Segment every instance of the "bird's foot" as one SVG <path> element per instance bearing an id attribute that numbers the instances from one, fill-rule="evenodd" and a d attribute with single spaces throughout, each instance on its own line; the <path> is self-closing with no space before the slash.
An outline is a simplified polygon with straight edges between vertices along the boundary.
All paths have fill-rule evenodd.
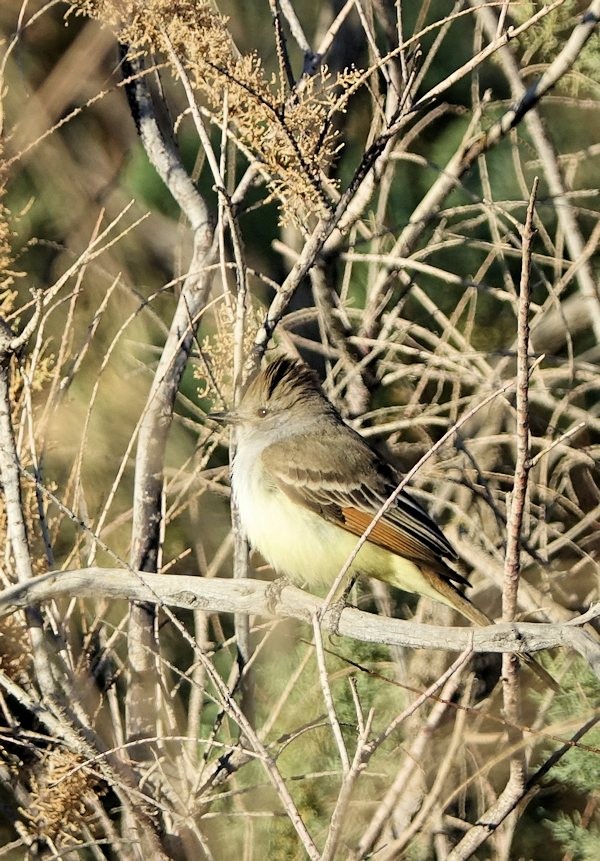
<path id="1" fill-rule="evenodd" d="M 330 631 L 334 636 L 339 634 L 339 623 L 342 612 L 348 605 L 348 598 L 356 580 L 356 574 L 351 577 L 340 596 L 336 600 L 332 600 L 328 605 L 326 611 L 328 618 L 328 624 Z"/>
<path id="2" fill-rule="evenodd" d="M 347 607 L 345 594 L 339 599 L 330 603 L 327 609 L 326 613 L 328 620 L 328 627 L 331 635 L 336 636 L 339 634 L 339 623 L 343 610 Z"/>
<path id="3" fill-rule="evenodd" d="M 270 614 L 277 615 L 277 611 L 281 598 L 281 594 L 284 588 L 290 585 L 291 581 L 286 576 L 282 576 L 277 578 L 268 585 L 265 592 L 265 596 L 267 600 L 267 608 Z"/>

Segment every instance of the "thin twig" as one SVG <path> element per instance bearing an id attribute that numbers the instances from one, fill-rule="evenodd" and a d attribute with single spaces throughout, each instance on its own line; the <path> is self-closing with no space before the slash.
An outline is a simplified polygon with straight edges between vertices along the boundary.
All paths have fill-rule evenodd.
<path id="1" fill-rule="evenodd" d="M 329 683 L 321 633 L 318 616 L 313 616 L 313 629 L 316 658 L 317 656 L 318 673 L 329 720 L 334 738 L 339 752 L 342 768 L 343 775 L 346 776 L 350 769 L 350 763 L 348 753 L 336 712 L 334 701 Z"/>
<path id="2" fill-rule="evenodd" d="M 461 677 L 461 671 L 471 655 L 471 650 L 467 649 L 460 655 L 439 679 L 435 682 L 392 722 L 376 742 L 379 746 L 402 723 L 441 690 L 438 700 L 412 741 L 405 758 L 370 820 L 360 839 L 352 856 L 353 859 L 365 858 L 372 850 L 384 827 L 388 823 L 400 796 L 415 773 L 415 763 L 421 760 L 430 741 L 432 732 L 439 724 L 447 713 L 448 703 L 454 696 Z"/>
<path id="3" fill-rule="evenodd" d="M 529 413 L 529 322 L 531 251 L 534 233 L 533 224 L 533 215 L 538 183 L 537 178 L 533 184 L 523 235 L 523 252 L 519 299 L 516 398 L 516 417 L 517 425 L 515 474 L 511 505 L 511 513 L 507 525 L 507 543 L 505 559 L 505 574 L 503 594 L 503 619 L 510 622 L 516 613 L 518 585 L 520 572 L 520 553 L 521 535 L 527 492 L 528 476 L 530 468 Z"/>
<path id="4" fill-rule="evenodd" d="M 479 818 L 475 825 L 471 828 L 454 848 L 447 857 L 447 861 L 466 861 L 473 856 L 477 850 L 515 809 L 518 805 L 525 802 L 539 786 L 540 782 L 550 769 L 560 761 L 565 754 L 572 750 L 572 744 L 578 741 L 597 724 L 600 718 L 595 715 L 581 727 L 562 748 L 552 754 L 542 766 L 530 777 L 520 793 L 516 792 L 503 796 Z"/>
<path id="5" fill-rule="evenodd" d="M 538 182 L 535 177 L 530 196 L 525 225 L 522 232 L 522 260 L 518 310 L 517 341 L 516 434 L 516 456 L 510 514 L 507 524 L 507 537 L 502 598 L 503 621 L 513 621 L 516 612 L 521 565 L 521 537 L 527 494 L 530 465 L 529 376 L 529 323 L 531 284 L 531 253 L 535 231 L 533 225 Z M 504 710 L 508 720 L 516 727 L 521 721 L 521 695 L 519 683 L 519 664 L 515 656 L 503 654 L 502 667 Z M 525 781 L 526 766 L 524 753 L 518 749 L 523 735 L 516 728 L 508 731 L 508 744 L 517 751 L 510 759 L 508 783 L 500 796 L 511 798 L 522 793 Z"/>
<path id="6" fill-rule="evenodd" d="M 367 753 L 368 738 L 370 733 L 374 715 L 373 709 L 371 710 L 363 727 L 359 730 L 354 757 L 348 771 L 344 776 L 335 806 L 330 818 L 329 828 L 321 856 L 320 861 L 333 861 L 341 835 L 342 826 L 347 816 L 348 809 L 357 780 L 364 769 L 368 758 Z"/>
<path id="7" fill-rule="evenodd" d="M 421 468 L 460 428 L 464 424 L 486 406 L 499 396 L 507 391 L 514 385 L 514 381 L 509 381 L 466 412 L 452 427 L 443 434 L 440 438 L 406 474 L 399 483 L 394 491 L 380 508 L 358 540 L 355 547 L 334 581 L 329 591 L 321 612 L 321 619 L 328 610 L 346 576 L 363 545 L 368 541 L 369 536 L 390 506 L 394 503 L 402 491 Z"/>

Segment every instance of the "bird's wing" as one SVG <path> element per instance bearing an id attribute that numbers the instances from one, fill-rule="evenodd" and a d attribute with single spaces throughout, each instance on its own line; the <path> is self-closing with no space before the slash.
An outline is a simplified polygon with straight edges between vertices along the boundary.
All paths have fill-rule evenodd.
<path id="1" fill-rule="evenodd" d="M 350 430 L 343 425 L 343 433 L 339 433 L 337 440 L 329 435 L 326 442 L 316 434 L 300 434 L 269 446 L 262 454 L 263 466 L 272 482 L 290 498 L 357 536 L 362 535 L 384 503 L 397 487 L 398 479 L 392 468 L 384 461 L 357 435 L 360 445 L 348 446 L 345 434 Z M 459 583 L 468 585 L 468 581 L 445 564 L 443 558 L 456 559 L 456 553 L 439 528 L 420 505 L 404 489 L 387 509 L 368 537 L 369 541 L 399 556 L 424 565 Z M 319 469 L 312 469 L 305 464 L 320 463 Z"/>

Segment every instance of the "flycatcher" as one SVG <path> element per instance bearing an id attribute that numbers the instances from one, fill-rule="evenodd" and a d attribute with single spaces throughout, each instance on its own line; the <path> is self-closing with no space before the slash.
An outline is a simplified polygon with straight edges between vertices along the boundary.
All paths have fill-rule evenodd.
<path id="1" fill-rule="evenodd" d="M 211 415 L 216 419 L 237 426 L 237 448 L 232 468 L 232 487 L 244 529 L 251 544 L 277 572 L 301 586 L 331 586 L 368 525 L 399 483 L 398 473 L 346 423 L 323 393 L 315 373 L 301 362 L 280 357 L 255 376 L 235 411 Z M 402 590 L 435 599 L 455 609 L 476 625 L 487 625 L 491 621 L 468 600 L 456 586 L 469 586 L 468 581 L 446 563 L 458 557 L 437 525 L 407 491 L 403 490 L 377 523 L 352 564 L 351 574 L 366 574 Z"/>
<path id="2" fill-rule="evenodd" d="M 282 356 L 255 375 L 236 410 L 211 417 L 237 426 L 237 448 L 232 468 L 232 487 L 242 523 L 250 542 L 277 572 L 301 586 L 331 586 L 371 521 L 399 484 L 399 474 L 346 423 L 323 393 L 315 373 L 302 363 Z M 457 560 L 457 554 L 434 521 L 409 493 L 403 489 L 375 526 L 349 568 L 353 575 L 366 574 L 407 592 L 429 597 L 453 608 L 476 625 L 489 625 L 492 621 L 458 590 L 471 584 L 447 563 Z M 542 680 L 556 690 L 557 682 L 527 654 L 519 655 Z"/>

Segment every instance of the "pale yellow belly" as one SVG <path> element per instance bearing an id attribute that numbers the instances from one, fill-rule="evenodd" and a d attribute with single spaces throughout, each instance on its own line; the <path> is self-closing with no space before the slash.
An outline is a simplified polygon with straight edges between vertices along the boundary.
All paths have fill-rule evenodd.
<path id="1" fill-rule="evenodd" d="M 241 518 L 251 544 L 280 575 L 284 575 L 301 587 L 319 591 L 330 586 L 357 544 L 358 538 L 313 512 L 293 502 L 278 489 L 256 491 L 251 494 L 236 493 Z M 367 542 L 361 549 L 350 571 L 374 577 L 406 591 L 434 598 L 446 602 L 432 587 L 415 564 Z"/>

